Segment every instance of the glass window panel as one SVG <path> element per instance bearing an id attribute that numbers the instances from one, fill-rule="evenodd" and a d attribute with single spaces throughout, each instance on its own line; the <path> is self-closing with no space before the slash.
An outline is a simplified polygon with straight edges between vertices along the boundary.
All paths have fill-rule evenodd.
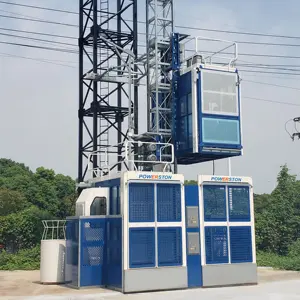
<path id="1" fill-rule="evenodd" d="M 106 198 L 104 197 L 96 197 L 93 201 L 90 208 L 90 215 L 106 215 Z"/>
<path id="2" fill-rule="evenodd" d="M 202 110 L 204 113 L 217 114 L 224 114 L 237 115 L 238 113 L 238 103 L 236 94 L 232 95 L 224 94 L 211 92 L 203 91 Z"/>
<path id="3" fill-rule="evenodd" d="M 240 143 L 240 134 L 239 121 L 237 120 L 220 119 L 214 118 L 202 118 L 202 141 L 208 143 L 234 144 L 239 145 Z"/>
<path id="4" fill-rule="evenodd" d="M 236 87 L 237 80 L 237 76 L 236 74 L 232 74 L 225 72 L 217 72 L 219 71 L 212 72 L 202 71 L 202 75 L 203 89 L 205 91 L 212 91 L 224 93 L 232 93 L 236 94 L 237 86 Z"/>

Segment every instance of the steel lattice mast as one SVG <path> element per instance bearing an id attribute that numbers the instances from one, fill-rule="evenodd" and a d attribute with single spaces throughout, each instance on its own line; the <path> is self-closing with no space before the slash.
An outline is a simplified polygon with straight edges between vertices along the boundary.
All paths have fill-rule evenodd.
<path id="1" fill-rule="evenodd" d="M 112 150 L 105 150 L 116 163 L 111 167 L 121 169 L 120 163 L 123 154 L 122 145 L 128 137 L 128 127 L 123 124 L 128 121 L 128 115 L 132 116 L 134 132 L 138 133 L 138 102 L 138 86 L 133 87 L 132 100 L 132 105 L 128 105 L 130 95 L 125 88 L 128 82 L 128 66 L 131 60 L 137 57 L 138 50 L 137 43 L 137 0 L 79 0 L 79 108 L 78 112 L 79 124 L 78 182 L 84 181 L 87 174 L 89 159 L 94 169 L 102 169 L 107 163 L 104 158 L 102 149 L 107 149 L 111 141 L 119 145 Z M 125 21 L 128 15 L 132 22 Z M 90 155 L 98 151 L 99 155 Z M 122 51 L 128 48 L 132 51 Z"/>
<path id="2" fill-rule="evenodd" d="M 171 35 L 173 32 L 173 0 L 146 0 L 146 32 L 147 54 L 147 68 L 148 72 L 147 81 L 147 96 L 148 118 L 148 132 L 152 133 L 158 136 L 165 136 L 164 141 L 169 141 L 171 134 L 171 98 L 172 92 L 171 79 L 168 74 L 171 68 L 170 49 L 170 43 Z"/>

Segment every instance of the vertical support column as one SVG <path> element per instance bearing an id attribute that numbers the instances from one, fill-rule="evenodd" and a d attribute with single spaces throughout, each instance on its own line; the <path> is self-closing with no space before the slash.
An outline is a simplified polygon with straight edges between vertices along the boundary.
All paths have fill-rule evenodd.
<path id="1" fill-rule="evenodd" d="M 82 9 L 83 5 L 83 0 L 79 0 L 79 37 L 78 41 L 79 49 L 79 78 L 78 76 L 79 84 L 79 105 L 78 116 L 79 120 L 78 135 L 78 173 L 77 177 L 79 183 L 83 181 L 83 153 L 82 155 L 83 147 L 83 109 L 84 107 L 83 100 L 84 102 L 82 77 L 83 71 L 83 50 L 84 52 L 83 43 L 83 13 Z"/>
<path id="2" fill-rule="evenodd" d="M 96 152 L 98 149 L 97 145 L 98 125 L 98 107 L 97 86 L 97 81 L 93 81 L 93 100 L 92 104 L 93 114 L 93 152 Z M 97 74 L 97 58 L 98 50 L 97 46 L 98 34 L 97 13 L 98 15 L 97 6 L 97 1 L 93 1 L 93 70 L 94 74 Z M 98 165 L 97 158 L 97 156 L 92 156 L 93 164 L 93 169 L 96 169 Z M 93 172 L 93 177 L 95 177 L 96 172 Z"/>
<path id="3" fill-rule="evenodd" d="M 120 115 L 117 115 L 117 125 L 118 131 L 117 136 L 118 148 L 118 152 L 117 156 L 118 165 L 117 167 L 118 171 L 121 171 L 121 166 L 120 161 L 121 163 L 122 145 L 121 147 L 122 137 L 121 133 L 122 131 L 122 119 Z M 121 32 L 122 22 L 120 13 L 119 13 L 121 9 L 121 0 L 117 0 L 117 14 L 118 12 L 117 19 L 117 31 L 119 35 Z M 117 106 L 120 107 L 122 106 L 122 84 L 118 83 L 117 100 Z M 120 57 L 117 57 L 117 65 L 119 69 L 120 67 L 122 62 Z M 120 37 L 119 37 L 117 41 L 117 45 L 121 47 L 122 45 Z M 118 75 L 122 76 L 122 73 L 120 69 L 118 71 Z"/>

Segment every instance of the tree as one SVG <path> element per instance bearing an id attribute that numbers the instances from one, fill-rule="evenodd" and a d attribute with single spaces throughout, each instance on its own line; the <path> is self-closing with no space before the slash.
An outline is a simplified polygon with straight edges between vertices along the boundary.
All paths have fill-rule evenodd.
<path id="1" fill-rule="evenodd" d="M 26 249 L 31 248 L 39 244 L 42 237 L 43 229 L 42 220 L 52 219 L 51 218 L 50 214 L 34 206 L 32 206 L 22 211 L 17 213 L 13 213 L 3 217 L 0 217 L 0 243 L 4 244 L 7 248 L 11 248 L 13 252 L 14 251 L 18 251 L 20 249 Z"/>
<path id="2" fill-rule="evenodd" d="M 5 188 L 1 188 L 3 189 L 0 189 L 0 216 L 5 216 L 22 210 L 29 206 L 29 204 L 26 199 L 21 193 L 17 191 L 13 191 Z"/>
<path id="3" fill-rule="evenodd" d="M 297 238 L 300 222 L 299 215 L 295 209 L 296 206 L 299 201 L 297 194 L 296 181 L 296 177 L 289 174 L 289 171 L 286 165 L 282 166 L 277 178 L 278 185 L 269 197 L 265 197 L 269 203 L 264 208 L 260 214 L 256 213 L 256 224 L 257 244 L 259 249 L 271 251 L 281 255 L 287 255 L 289 246 Z"/>

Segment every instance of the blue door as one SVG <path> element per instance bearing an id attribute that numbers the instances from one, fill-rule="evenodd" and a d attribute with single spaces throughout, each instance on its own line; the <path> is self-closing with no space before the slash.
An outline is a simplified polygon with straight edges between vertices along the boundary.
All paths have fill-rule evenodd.
<path id="1" fill-rule="evenodd" d="M 200 287 L 203 285 L 202 280 L 201 251 L 200 250 L 200 238 L 199 205 L 198 186 L 185 186 L 185 193 L 186 215 L 186 226 L 187 256 L 188 284 L 188 287 Z"/>

